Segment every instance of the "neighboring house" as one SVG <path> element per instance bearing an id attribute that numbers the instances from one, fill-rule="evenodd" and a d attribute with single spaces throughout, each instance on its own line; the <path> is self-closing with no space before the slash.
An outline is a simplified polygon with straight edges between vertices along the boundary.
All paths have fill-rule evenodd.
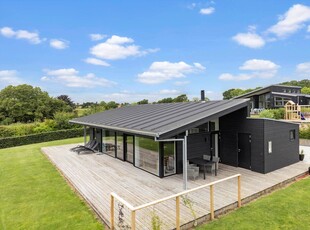
<path id="1" fill-rule="evenodd" d="M 220 157 L 221 163 L 237 167 L 241 167 L 262 173 L 267 173 L 285 166 L 298 162 L 299 156 L 299 126 L 296 124 L 267 119 L 249 119 L 249 99 L 237 99 L 233 100 L 155 104 L 128 106 L 74 119 L 69 122 L 79 124 L 89 128 L 90 138 L 99 141 L 99 151 L 112 157 L 125 161 L 136 167 L 160 177 L 164 177 L 174 174 L 180 174 L 186 168 L 184 162 L 192 158 L 201 158 L 204 154 Z"/>
<path id="2" fill-rule="evenodd" d="M 310 95 L 305 94 L 301 94 L 301 87 L 296 86 L 276 85 L 272 85 L 267 87 L 261 88 L 239 96 L 238 96 L 233 99 L 250 98 L 250 106 L 251 110 L 258 109 L 267 109 L 282 108 L 288 101 L 292 101 L 297 104 L 302 105 L 310 105 Z"/>

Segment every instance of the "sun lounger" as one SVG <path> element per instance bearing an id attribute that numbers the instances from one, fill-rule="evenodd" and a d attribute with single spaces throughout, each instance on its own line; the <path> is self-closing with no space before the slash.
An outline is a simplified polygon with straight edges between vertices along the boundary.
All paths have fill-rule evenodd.
<path id="1" fill-rule="evenodd" d="M 91 146 L 95 144 L 96 141 L 94 140 L 90 140 L 89 142 L 84 145 L 79 145 L 70 149 L 72 151 L 77 151 L 82 149 L 86 147 L 86 148 L 90 148 Z"/>
<path id="2" fill-rule="evenodd" d="M 78 154 L 85 153 L 94 152 L 92 153 L 96 152 L 98 146 L 98 142 L 95 141 L 95 144 L 93 146 L 89 147 L 84 147 L 83 149 L 76 151 Z"/>

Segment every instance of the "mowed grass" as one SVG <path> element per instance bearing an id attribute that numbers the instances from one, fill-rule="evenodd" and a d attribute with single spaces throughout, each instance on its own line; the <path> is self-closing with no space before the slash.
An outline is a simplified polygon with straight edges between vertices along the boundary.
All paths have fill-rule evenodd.
<path id="1" fill-rule="evenodd" d="M 308 176 L 307 178 L 299 181 L 293 184 L 288 187 L 275 192 L 265 197 L 258 199 L 258 200 L 214 221 L 197 228 L 197 230 L 218 229 L 270 229 L 274 230 L 281 229 L 294 229 L 299 230 L 306 229 L 310 230 L 310 179 Z"/>
<path id="2" fill-rule="evenodd" d="M 103 225 L 97 220 L 95 216 L 82 200 L 73 191 L 55 168 L 41 152 L 40 148 L 46 146 L 59 145 L 82 142 L 82 138 L 74 138 L 65 140 L 42 143 L 4 149 L 0 150 L 0 229 L 82 229 L 103 229 Z"/>

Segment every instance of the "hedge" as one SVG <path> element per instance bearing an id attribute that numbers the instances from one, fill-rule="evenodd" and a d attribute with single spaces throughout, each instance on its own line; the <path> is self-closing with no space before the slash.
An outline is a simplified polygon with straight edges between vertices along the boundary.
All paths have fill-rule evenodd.
<path id="1" fill-rule="evenodd" d="M 33 134 L 24 136 L 13 137 L 1 138 L 0 141 L 0 149 L 30 144 L 37 143 L 45 142 L 49 141 L 58 140 L 76 137 L 83 136 L 84 132 L 84 129 L 78 128 L 80 129 L 71 129 L 55 131 L 41 133 L 37 134 Z"/>

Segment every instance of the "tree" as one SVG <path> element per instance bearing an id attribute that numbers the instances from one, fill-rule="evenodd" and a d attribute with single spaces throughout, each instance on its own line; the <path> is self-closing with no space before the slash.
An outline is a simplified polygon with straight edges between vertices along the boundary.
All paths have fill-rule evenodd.
<path id="1" fill-rule="evenodd" d="M 142 100 L 137 102 L 137 104 L 148 104 L 148 102 L 149 104 L 148 99 L 144 99 Z"/>
<path id="2" fill-rule="evenodd" d="M 182 94 L 173 99 L 173 102 L 188 102 L 189 100 L 186 94 Z"/>
<path id="3" fill-rule="evenodd" d="M 106 107 L 106 110 L 117 108 L 118 108 L 119 104 L 114 101 L 111 101 L 107 103 L 105 109 Z"/>
<path id="4" fill-rule="evenodd" d="M 223 99 L 226 100 L 230 99 L 237 96 L 244 94 L 244 90 L 240 89 L 236 88 L 238 89 L 234 89 L 234 88 L 223 92 Z"/>
<path id="5" fill-rule="evenodd" d="M 301 93 L 304 94 L 309 94 L 310 96 L 310 87 L 304 87 L 301 89 Z"/>
<path id="6" fill-rule="evenodd" d="M 74 103 L 68 95 L 61 95 L 56 98 L 58 99 L 65 102 L 65 104 L 66 104 L 72 108 L 73 109 L 75 108 L 75 104 Z"/>
<path id="7" fill-rule="evenodd" d="M 172 103 L 173 102 L 173 98 L 169 97 L 170 98 L 164 98 L 158 101 L 157 103 Z"/>
<path id="8" fill-rule="evenodd" d="M 64 102 L 54 98 L 50 97 L 47 92 L 42 91 L 39 87 L 34 87 L 30 85 L 22 84 L 24 85 L 12 86 L 8 86 L 0 91 L 0 122 L 5 121 L 3 120 L 11 119 L 11 122 L 32 122 L 36 120 L 42 121 L 46 118 L 52 118 L 56 111 L 63 111 L 66 106 Z"/>

